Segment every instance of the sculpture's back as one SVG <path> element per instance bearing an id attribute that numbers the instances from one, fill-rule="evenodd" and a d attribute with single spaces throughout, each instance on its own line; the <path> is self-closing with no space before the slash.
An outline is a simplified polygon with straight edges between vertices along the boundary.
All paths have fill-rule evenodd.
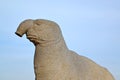
<path id="1" fill-rule="evenodd" d="M 32 42 L 33 42 L 36 48 L 35 50 L 34 63 L 34 67 L 36 80 L 114 80 L 114 79 L 110 73 L 104 68 L 100 66 L 91 60 L 85 57 L 79 55 L 74 52 L 69 50 L 66 45 L 59 27 L 55 22 L 47 20 L 39 19 L 37 20 L 27 20 L 23 22 L 22 22 L 17 30 L 16 34 L 20 36 L 21 36 L 24 34 L 26 34 L 27 38 Z M 25 27 L 26 26 L 28 27 Z"/>

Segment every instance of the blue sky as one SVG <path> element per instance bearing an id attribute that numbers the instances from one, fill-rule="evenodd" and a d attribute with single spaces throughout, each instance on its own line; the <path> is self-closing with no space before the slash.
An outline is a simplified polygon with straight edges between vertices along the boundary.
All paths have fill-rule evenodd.
<path id="1" fill-rule="evenodd" d="M 91 59 L 97 63 L 105 67 L 113 74 L 116 79 L 116 80 L 120 80 L 120 27 L 120 0 L 58 0 L 60 1 L 54 0 L 0 0 L 0 17 L 1 27 L 0 32 L 1 36 L 0 41 L 0 66 L 1 64 L 0 71 L 0 80 L 34 80 L 33 59 L 34 53 L 34 49 L 35 49 L 34 45 L 27 40 L 25 35 L 21 38 L 20 38 L 14 34 L 20 22 L 26 19 L 48 19 L 57 22 L 60 26 L 67 45 L 70 49 L 75 51 L 79 54 L 87 57 Z"/>

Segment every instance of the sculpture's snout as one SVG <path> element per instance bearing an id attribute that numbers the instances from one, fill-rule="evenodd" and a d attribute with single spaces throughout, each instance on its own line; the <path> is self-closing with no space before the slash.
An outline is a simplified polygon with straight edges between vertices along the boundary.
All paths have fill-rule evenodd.
<path id="1" fill-rule="evenodd" d="M 19 32 L 19 30 L 18 30 L 14 33 L 20 37 L 22 37 L 23 33 Z"/>
<path id="2" fill-rule="evenodd" d="M 33 26 L 33 20 L 29 19 L 24 21 L 19 25 L 20 26 L 16 29 L 18 30 L 14 33 L 17 35 L 21 37 L 25 34 L 30 27 Z"/>

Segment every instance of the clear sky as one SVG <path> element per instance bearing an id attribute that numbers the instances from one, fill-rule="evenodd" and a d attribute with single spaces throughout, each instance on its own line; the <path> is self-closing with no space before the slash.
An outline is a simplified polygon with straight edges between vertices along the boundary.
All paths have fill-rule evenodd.
<path id="1" fill-rule="evenodd" d="M 34 45 L 27 40 L 25 35 L 21 38 L 15 35 L 14 33 L 16 30 L 20 22 L 26 19 L 48 19 L 57 22 L 61 27 L 63 35 L 65 39 L 66 43 L 70 49 L 75 51 L 79 54 L 87 57 L 91 59 L 97 63 L 107 68 L 113 75 L 116 79 L 116 80 L 120 80 L 120 0 L 0 0 L 0 20 L 1 24 L 0 29 L 0 60 L 0 80 L 34 80 L 33 60 L 34 52 Z"/>

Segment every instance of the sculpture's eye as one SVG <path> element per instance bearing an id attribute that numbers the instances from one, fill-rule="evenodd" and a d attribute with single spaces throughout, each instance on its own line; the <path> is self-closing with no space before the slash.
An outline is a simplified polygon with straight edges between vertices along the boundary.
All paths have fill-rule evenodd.
<path id="1" fill-rule="evenodd" d="M 35 23 L 35 25 L 40 26 L 42 24 L 38 23 Z"/>
<path id="2" fill-rule="evenodd" d="M 34 24 L 34 27 L 33 27 L 35 31 L 46 31 L 48 29 L 48 25 L 46 24 L 39 24 L 41 25 Z"/>
<path id="3" fill-rule="evenodd" d="M 34 23 L 34 24 L 39 25 L 43 24 L 43 22 L 39 20 L 35 20 Z"/>
<path id="4" fill-rule="evenodd" d="M 42 31 L 42 27 L 40 25 L 34 24 L 34 30 L 37 31 Z"/>

